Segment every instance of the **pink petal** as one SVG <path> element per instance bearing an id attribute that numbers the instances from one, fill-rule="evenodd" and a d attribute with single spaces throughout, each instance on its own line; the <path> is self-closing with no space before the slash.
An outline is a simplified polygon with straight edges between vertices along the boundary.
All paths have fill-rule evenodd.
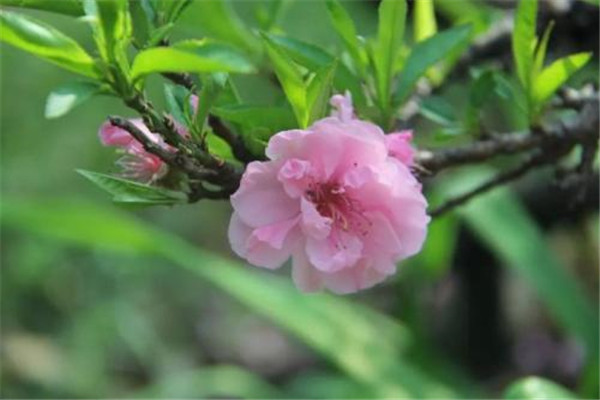
<path id="1" fill-rule="evenodd" d="M 313 203 L 307 200 L 303 197 L 301 200 L 302 224 L 303 231 L 309 236 L 322 241 L 330 235 L 332 219 L 324 217 L 320 215 Z"/>
<path id="2" fill-rule="evenodd" d="M 414 154 L 415 152 L 411 145 L 412 137 L 412 131 L 407 130 L 396 133 L 392 133 L 385 136 L 385 143 L 390 157 L 395 158 L 407 166 L 412 166 L 414 159 Z"/>
<path id="3" fill-rule="evenodd" d="M 346 91 L 345 95 L 335 95 L 331 97 L 330 104 L 336 109 L 332 112 L 332 116 L 333 116 L 344 122 L 349 121 L 355 118 L 351 95 L 350 91 Z"/>
<path id="4" fill-rule="evenodd" d="M 368 261 L 362 259 L 356 266 L 333 273 L 322 273 L 321 275 L 324 285 L 333 292 L 339 294 L 347 294 L 352 293 L 369 288 L 382 281 L 389 275 L 368 267 Z"/>
<path id="5" fill-rule="evenodd" d="M 294 282 L 299 289 L 304 292 L 315 292 L 321 290 L 323 285 L 321 279 L 320 272 L 315 269 L 310 263 L 304 251 L 302 250 L 297 252 L 293 255 L 292 268 L 292 277 Z"/>
<path id="6" fill-rule="evenodd" d="M 126 147 L 136 140 L 125 130 L 119 127 L 112 125 L 110 121 L 105 121 L 101 126 L 99 132 L 99 137 L 102 144 L 106 146 Z"/>
<path id="7" fill-rule="evenodd" d="M 318 270 L 329 273 L 335 272 L 353 265 L 360 259 L 363 245 L 361 241 L 354 235 L 335 229 L 326 240 L 319 240 L 311 237 L 307 237 L 306 244 L 306 251 L 309 261 Z"/>
<path id="8" fill-rule="evenodd" d="M 309 162 L 293 158 L 286 161 L 278 172 L 277 178 L 282 184 L 284 189 L 289 196 L 296 198 L 301 196 L 305 191 L 312 179 L 311 173 L 312 168 Z"/>
<path id="9" fill-rule="evenodd" d="M 294 245 L 293 230 L 297 223 L 297 218 L 292 220 L 284 221 L 257 229 L 253 230 L 248 226 L 234 213 L 231 220 L 228 233 L 230 242 L 234 251 L 254 265 L 271 269 L 275 269 L 281 266 L 290 256 Z"/>
<path id="10" fill-rule="evenodd" d="M 299 214 L 300 210 L 297 200 L 290 198 L 285 192 L 281 184 L 277 179 L 277 167 L 271 162 L 251 162 L 247 167 L 238 190 L 235 194 L 231 196 L 231 203 L 241 219 L 249 226 L 256 228 L 292 218 Z"/>

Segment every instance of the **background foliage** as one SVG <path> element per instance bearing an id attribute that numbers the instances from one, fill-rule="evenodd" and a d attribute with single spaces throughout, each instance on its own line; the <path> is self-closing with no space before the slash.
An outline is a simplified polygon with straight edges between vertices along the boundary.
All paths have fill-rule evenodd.
<path id="1" fill-rule="evenodd" d="M 457 398 L 504 395 L 508 398 L 598 397 L 598 230 L 597 197 L 575 210 L 567 209 L 568 197 L 547 189 L 552 177 L 543 171 L 515 186 L 480 197 L 456 213 L 434 220 L 425 251 L 403 266 L 397 278 L 357 296 L 301 295 L 290 285 L 287 270 L 278 275 L 249 268 L 233 257 L 226 242 L 229 203 L 204 201 L 190 206 L 142 208 L 116 205 L 74 170 L 111 171 L 114 154 L 99 145 L 96 131 L 108 114 L 133 115 L 111 97 L 81 98 L 104 89 L 74 83 L 73 75 L 3 44 L 1 71 L 2 209 L 2 396 L 7 397 L 172 397 L 317 398 L 420 397 Z M 319 116 L 319 91 L 287 65 L 281 47 L 296 48 L 288 39 L 302 40 L 335 53 L 345 48 L 356 69 L 346 73 L 367 74 L 366 57 L 353 32 L 377 39 L 374 88 L 378 109 L 362 109 L 384 125 L 390 123 L 390 109 L 407 100 L 422 73 L 443 89 L 419 103 L 420 115 L 414 120 L 416 141 L 420 146 L 439 147 L 471 140 L 481 126 L 508 131 L 521 129 L 540 117 L 540 103 L 550 98 L 548 82 L 561 81 L 561 77 L 548 78 L 538 64 L 597 48 L 597 42 L 575 44 L 568 34 L 585 13 L 597 13 L 597 8 L 577 1 L 569 13 L 557 16 L 553 35 L 542 55 L 512 41 L 517 69 L 473 64 L 465 77 L 451 75 L 454 63 L 466 46 L 465 38 L 484 33 L 516 5 L 461 0 L 436 2 L 435 15 L 425 0 L 408 6 L 406 35 L 422 41 L 441 30 L 435 41 L 416 43 L 411 54 L 389 16 L 401 11 L 385 8 L 379 29 L 377 4 L 364 1 L 336 2 L 196 1 L 169 28 L 174 40 L 207 35 L 236 47 L 248 63 L 226 57 L 218 67 L 246 71 L 262 61 L 252 58 L 263 49 L 292 106 L 288 109 L 283 93 L 267 74 L 233 75 L 244 102 L 262 107 L 276 105 L 286 113 L 277 123 L 306 125 Z M 474 185 L 506 164 L 504 160 L 442 176 L 427 189 L 431 204 Z M 90 36 L 88 26 L 62 14 L 31 10 L 22 12 L 56 27 L 88 49 L 101 42 L 109 59 L 114 46 L 101 31 Z M 132 64 L 133 75 L 142 76 L 168 58 L 150 52 Z M 160 107 L 170 108 L 160 77 L 148 75 L 148 92 Z M 68 67 L 93 77 L 88 59 L 69 43 L 64 44 L 73 56 Z M 318 76 L 345 84 L 344 68 L 328 59 Z M 403 60 L 397 91 L 389 94 L 390 68 L 395 70 L 387 44 Z M 598 81 L 597 53 L 571 83 Z M 76 91 L 78 108 L 59 119 L 43 119 L 65 115 L 65 101 L 45 102 L 49 92 L 59 100 Z M 214 113 L 227 120 L 247 121 L 249 116 L 229 107 L 215 107 Z M 516 31 L 535 37 L 535 20 L 523 18 Z M 539 4 L 542 28 L 552 16 L 551 2 Z M 310 57 L 295 54 L 297 63 L 311 64 L 323 54 L 312 52 Z M 80 12 L 66 1 L 51 3 L 67 14 Z M 513 58 L 510 47 L 497 49 L 499 60 Z M 528 77 L 524 65 L 536 66 L 537 75 Z M 440 45 L 457 53 L 440 55 Z M 186 47 L 157 50 L 187 52 Z M 251 32 L 258 28 L 268 32 L 261 36 Z M 243 130 L 258 135 L 251 125 Z M 83 172 L 97 181 L 103 177 Z M 534 2 L 522 1 L 522 10 Z"/>

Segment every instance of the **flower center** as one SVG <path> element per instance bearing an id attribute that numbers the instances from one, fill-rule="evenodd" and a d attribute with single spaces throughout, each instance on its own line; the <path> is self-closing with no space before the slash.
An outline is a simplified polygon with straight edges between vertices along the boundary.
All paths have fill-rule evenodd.
<path id="1" fill-rule="evenodd" d="M 364 215 L 364 209 L 359 202 L 354 199 L 348 194 L 343 186 L 333 182 L 327 182 L 325 183 L 310 183 L 305 193 L 307 199 L 313 203 L 321 216 L 329 218 L 333 221 L 333 225 L 345 231 L 350 231 L 366 236 L 373 223 Z"/>

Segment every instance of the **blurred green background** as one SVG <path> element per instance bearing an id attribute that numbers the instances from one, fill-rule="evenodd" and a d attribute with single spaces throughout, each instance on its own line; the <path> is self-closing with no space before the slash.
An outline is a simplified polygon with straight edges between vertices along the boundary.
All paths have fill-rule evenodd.
<path id="1" fill-rule="evenodd" d="M 115 397 L 248 397 L 252 398 L 415 397 L 459 397 L 498 395 L 507 384 L 522 376 L 541 375 L 593 398 L 598 386 L 597 347 L 598 250 L 597 197 L 573 213 L 557 208 L 556 219 L 529 213 L 528 208 L 544 209 L 554 194 L 548 187 L 551 179 L 543 171 L 510 190 L 503 189 L 475 201 L 458 214 L 434 221 L 425 251 L 402 267 L 396 277 L 378 287 L 354 296 L 302 295 L 289 285 L 289 266 L 273 276 L 244 265 L 228 249 L 226 231 L 231 209 L 227 202 L 205 201 L 189 206 L 121 210 L 107 196 L 76 173 L 75 168 L 116 172 L 114 152 L 98 144 L 97 129 L 109 114 L 133 115 L 113 98 L 95 98 L 61 119 L 49 120 L 42 118 L 46 96 L 52 89 L 73 79 L 73 75 L 2 44 L 0 77 L 1 185 L 3 202 L 2 257 L 2 286 L 1 393 L 4 398 Z M 334 50 L 338 45 L 323 2 L 297 1 L 288 3 L 279 25 L 291 36 Z M 428 188 L 431 203 L 490 172 L 486 169 L 471 169 L 443 177 Z M 267 78 L 236 78 L 246 101 L 269 104 L 277 98 L 276 90 Z M 92 45 L 87 26 L 70 18 L 39 12 L 27 12 L 50 23 L 87 45 Z M 363 34 L 374 32 L 377 18 L 376 2 L 344 2 Z M 176 37 L 202 36 L 201 4 L 197 1 L 178 24 Z M 238 14 L 252 26 L 258 2 L 235 2 Z M 459 103 L 465 83 L 456 79 L 441 94 Z M 557 22 L 557 31 L 584 12 L 580 5 Z M 431 144 L 424 132 L 431 126 L 418 120 L 417 142 Z M 162 104 L 160 82 L 157 78 L 150 91 L 157 104 Z M 597 76 L 597 52 L 593 66 L 584 74 L 585 79 Z M 491 120 L 512 118 L 493 114 Z M 519 124 L 502 120 L 505 127 Z M 451 17 L 441 13 L 442 24 Z"/>

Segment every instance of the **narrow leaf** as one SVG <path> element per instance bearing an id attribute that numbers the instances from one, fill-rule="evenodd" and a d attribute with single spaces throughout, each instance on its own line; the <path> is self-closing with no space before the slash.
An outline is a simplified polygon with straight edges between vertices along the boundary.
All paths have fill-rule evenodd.
<path id="1" fill-rule="evenodd" d="M 0 40 L 53 63 L 61 67 L 86 76 L 94 78 L 99 76 L 94 60 L 72 39 L 52 27 L 30 17 L 16 13 L 0 10 Z"/>
<path id="2" fill-rule="evenodd" d="M 463 44 L 470 36 L 472 30 L 471 25 L 461 25 L 439 33 L 415 45 L 410 54 L 400 74 L 397 90 L 394 96 L 394 105 L 398 106 L 404 102 L 410 94 L 412 89 L 420 77 L 424 75 L 429 68 L 441 60 L 459 46 Z"/>
<path id="3" fill-rule="evenodd" d="M 536 24 L 537 0 L 520 0 L 516 11 L 515 20 L 515 25 L 512 37 L 512 49 L 517 75 L 521 83 L 526 89 L 530 87 L 531 83 L 531 77 L 533 70 L 533 46 L 536 39 Z"/>
<path id="4" fill-rule="evenodd" d="M 254 67 L 244 56 L 229 46 L 205 40 L 188 40 L 176 43 L 169 47 L 161 47 L 151 48 L 140 52 L 134 60 L 131 72 L 134 79 L 150 73 L 175 72 L 196 72 L 200 73 L 219 72 L 249 73 L 254 72 Z"/>
<path id="5" fill-rule="evenodd" d="M 68 113 L 74 108 L 87 100 L 93 96 L 101 92 L 101 88 L 96 82 L 72 82 L 53 90 L 47 98 L 44 117 L 51 119 L 60 117 Z"/>
<path id="6" fill-rule="evenodd" d="M 428 96 L 420 102 L 419 113 L 428 119 L 439 124 L 447 126 L 454 126 L 457 122 L 455 111 L 452 105 L 447 100 L 442 97 L 436 96 Z"/>
<path id="7" fill-rule="evenodd" d="M 77 17 L 83 15 L 83 9 L 79 0 L 62 0 L 58 1 L 40 0 L 0 0 L 0 6 L 7 6 L 39 10 Z"/>
<path id="8" fill-rule="evenodd" d="M 274 43 L 278 45 L 292 60 L 305 67 L 311 71 L 315 71 L 324 67 L 330 65 L 334 62 L 335 57 L 319 47 L 293 38 L 278 35 L 268 34 L 268 38 Z M 364 95 L 359 79 L 353 75 L 343 63 L 338 63 L 334 80 L 334 87 L 341 92 L 348 90 L 351 92 L 353 100 L 357 106 L 361 107 L 365 105 L 366 101 Z"/>
<path id="9" fill-rule="evenodd" d="M 308 116 L 307 125 L 309 125 L 316 120 L 325 116 L 331 92 L 335 72 L 337 65 L 337 61 L 328 66 L 324 67 L 315 73 L 307 88 L 307 107 L 309 111 Z"/>
<path id="10" fill-rule="evenodd" d="M 377 43 L 375 49 L 375 64 L 377 75 L 377 88 L 381 107 L 387 107 L 390 93 L 392 76 L 395 61 L 401 48 L 404 32 L 406 16 L 406 4 L 405 0 L 382 0 L 379 6 L 378 13 L 379 17 Z"/>
<path id="11" fill-rule="evenodd" d="M 519 380 L 511 384 L 504 392 L 503 399 L 510 399 L 533 400 L 542 399 L 546 400 L 573 399 L 578 399 L 576 395 L 560 385 L 549 380 L 537 377 L 528 377 Z"/>
<path id="12" fill-rule="evenodd" d="M 537 76 L 542 69 L 544 61 L 546 56 L 547 48 L 550 36 L 554 26 L 554 21 L 552 20 L 548 25 L 540 41 L 535 52 L 534 61 L 534 65 L 533 69 L 534 73 L 534 76 Z"/>
<path id="13" fill-rule="evenodd" d="M 293 128 L 295 124 L 295 117 L 292 111 L 286 107 L 275 107 L 244 105 L 233 105 L 229 106 L 216 107 L 212 109 L 212 113 L 222 119 L 247 127 L 264 127 L 269 129 L 270 131 L 275 132 Z"/>
<path id="14" fill-rule="evenodd" d="M 329 0 L 326 2 L 330 18 L 336 31 L 342 40 L 357 69 L 361 75 L 365 75 L 366 63 L 366 55 L 364 50 L 359 43 L 355 26 L 350 16 L 338 0 Z"/>
<path id="15" fill-rule="evenodd" d="M 168 205 L 187 202 L 187 197 L 184 193 L 147 185 L 132 181 L 100 173 L 83 170 L 76 171 L 102 189 L 113 195 L 113 201 L 121 203 L 148 205 Z"/>
<path id="16" fill-rule="evenodd" d="M 212 0 L 210 1 L 193 1 L 188 12 L 182 18 L 182 23 L 195 30 L 200 26 L 209 33 L 211 38 L 212 37 L 231 44 L 243 50 L 249 54 L 254 54 L 260 51 L 260 43 L 254 34 L 244 23 L 235 12 L 229 1 L 225 0 Z"/>
<path id="17" fill-rule="evenodd" d="M 560 87 L 566 83 L 571 76 L 572 76 L 586 64 L 591 60 L 591 53 L 578 53 L 557 60 L 543 70 L 535 79 L 533 90 L 533 98 L 536 105 L 541 105 L 548 101 Z"/>
<path id="18" fill-rule="evenodd" d="M 262 35 L 268 55 L 278 79 L 282 86 L 288 100 L 296 116 L 298 124 L 303 128 L 306 127 L 306 117 L 307 113 L 306 96 L 306 88 L 301 74 L 292 60 L 279 46 L 266 35 Z"/>
<path id="19" fill-rule="evenodd" d="M 415 42 L 419 42 L 433 35 L 437 32 L 437 26 L 435 16 L 433 0 L 419 0 L 414 3 L 414 38 Z"/>

